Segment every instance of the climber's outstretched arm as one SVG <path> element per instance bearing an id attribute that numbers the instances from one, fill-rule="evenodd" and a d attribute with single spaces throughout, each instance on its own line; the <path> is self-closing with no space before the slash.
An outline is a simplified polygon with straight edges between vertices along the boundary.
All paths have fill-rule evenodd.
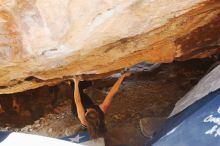
<path id="1" fill-rule="evenodd" d="M 123 81 L 125 77 L 130 76 L 131 73 L 129 72 L 127 72 L 123 74 L 116 82 L 113 86 L 104 100 L 102 104 L 100 104 L 100 107 L 104 113 L 106 113 L 112 101 L 113 96 L 116 94 L 119 89 L 119 88 Z"/>
<path id="2" fill-rule="evenodd" d="M 81 99 L 79 89 L 79 80 L 78 78 L 74 78 L 74 82 L 75 86 L 74 91 L 74 99 L 76 104 L 78 116 L 79 119 L 82 124 L 87 126 L 87 123 L 85 117 L 85 111 L 81 102 Z"/>

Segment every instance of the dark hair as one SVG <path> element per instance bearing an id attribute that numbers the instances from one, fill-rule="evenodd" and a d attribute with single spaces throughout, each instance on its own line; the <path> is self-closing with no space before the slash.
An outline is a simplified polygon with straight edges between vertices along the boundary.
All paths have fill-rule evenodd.
<path id="1" fill-rule="evenodd" d="M 88 124 L 87 128 L 91 138 L 93 139 L 104 136 L 107 130 L 106 129 L 105 125 L 104 116 L 103 116 L 96 110 L 92 110 L 94 111 L 89 111 L 86 115 L 85 117 Z"/>

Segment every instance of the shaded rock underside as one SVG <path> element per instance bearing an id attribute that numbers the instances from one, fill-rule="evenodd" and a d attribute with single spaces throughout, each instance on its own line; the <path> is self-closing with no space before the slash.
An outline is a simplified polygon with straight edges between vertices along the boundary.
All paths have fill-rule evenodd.
<path id="1" fill-rule="evenodd" d="M 105 138 L 107 146 L 118 145 L 122 144 L 127 145 L 138 146 L 142 145 L 146 142 L 147 138 L 143 136 L 138 123 L 141 118 L 148 117 L 164 117 L 168 116 L 178 99 L 182 97 L 191 88 L 195 85 L 206 72 L 212 62 L 205 60 L 192 60 L 194 61 L 178 62 L 170 64 L 163 64 L 158 68 L 151 72 L 145 71 L 135 73 L 124 81 L 119 91 L 115 97 L 107 114 L 106 115 L 106 122 L 108 130 L 107 136 Z M 1 106 L 0 117 L 0 131 L 16 131 L 54 137 L 62 137 L 69 133 L 65 132 L 73 133 L 79 123 L 79 119 L 74 119 L 71 113 L 71 106 L 69 98 L 73 96 L 73 91 L 68 84 L 62 83 L 57 86 L 51 87 L 44 87 L 19 93 L 7 95 L 0 95 L 0 102 Z M 110 87 L 115 83 L 116 79 L 112 78 L 111 79 L 99 80 L 95 81 L 93 86 L 89 87 L 85 92 L 97 103 L 101 103 Z"/>
<path id="2" fill-rule="evenodd" d="M 186 60 L 194 58 L 203 58 L 208 57 L 215 53 L 219 52 L 220 40 L 220 0 L 189 0 L 181 1 L 175 0 L 163 2 L 155 0 L 150 2 L 146 1 L 123 1 L 120 3 L 115 2 L 99 1 L 104 5 L 94 6 L 87 10 L 76 10 L 81 16 L 75 16 L 75 7 L 85 8 L 85 6 L 91 7 L 91 2 L 87 4 L 76 0 L 69 0 L 69 5 L 77 5 L 69 11 L 59 7 L 65 5 L 58 0 L 43 2 L 40 0 L 34 1 L 16 0 L 12 1 L 4 0 L 0 2 L 0 53 L 0 94 L 19 92 L 40 87 L 40 86 L 57 84 L 63 81 L 71 79 L 75 75 L 83 75 L 83 79 L 92 79 L 103 78 L 120 69 L 145 61 L 153 63 L 162 63 L 171 62 L 174 60 Z M 47 8 L 56 14 L 60 10 L 58 14 L 58 18 L 48 12 Z M 63 25 L 65 24 L 73 25 L 76 29 Z M 65 28 L 69 28 L 66 32 L 60 31 Z M 111 5 L 113 9 L 105 9 Z M 93 15 L 93 11 L 96 15 L 91 17 L 89 14 Z M 50 7 L 51 3 L 55 7 Z M 65 21 L 59 17 L 65 18 Z M 52 34 L 48 35 L 49 31 Z"/>

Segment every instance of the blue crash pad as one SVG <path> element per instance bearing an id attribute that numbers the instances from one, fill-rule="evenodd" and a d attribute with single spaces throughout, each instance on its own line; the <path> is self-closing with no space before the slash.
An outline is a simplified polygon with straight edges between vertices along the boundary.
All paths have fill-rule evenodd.
<path id="1" fill-rule="evenodd" d="M 79 134 L 62 138 L 63 139 L 59 139 L 42 136 L 30 134 L 21 133 L 17 132 L 0 132 L 0 145 L 3 146 L 22 145 L 26 145 L 37 146 L 42 145 L 49 146 L 53 145 L 54 146 L 61 146 L 59 145 L 66 146 L 76 146 L 80 145 L 93 146 L 103 146 L 105 145 L 103 137 L 95 140 L 94 141 L 89 139 L 89 135 L 86 131 L 84 132 L 80 132 Z"/>
<path id="2" fill-rule="evenodd" d="M 47 137 L 43 136 L 28 134 L 16 132 L 0 132 L 0 146 L 11 146 L 15 145 L 22 146 L 37 146 L 41 145 L 46 146 L 52 146 L 50 145 L 57 146 L 77 146 L 82 144 L 74 144 L 70 142 L 67 141 L 54 138 Z"/>
<path id="3" fill-rule="evenodd" d="M 218 90 L 206 96 L 193 104 L 187 108 L 177 115 L 170 118 L 165 122 L 160 130 L 156 134 L 150 144 L 146 144 L 146 146 L 202 146 L 220 146 L 220 88 Z"/>
<path id="4" fill-rule="evenodd" d="M 72 142 L 77 143 L 82 143 L 90 140 L 90 137 L 87 131 L 81 131 L 83 132 L 79 132 L 79 133 L 74 135 L 68 136 L 61 138 L 63 140 Z"/>
<path id="5" fill-rule="evenodd" d="M 103 138 L 96 139 L 95 141 L 90 140 L 90 137 L 87 131 L 82 131 L 75 135 L 70 136 L 61 138 L 59 139 L 42 136 L 29 134 L 22 133 L 16 132 L 0 132 L 0 146 L 10 146 L 15 144 L 18 145 L 28 145 L 37 146 L 41 145 L 50 146 L 50 145 L 57 146 L 61 146 L 59 145 L 66 146 L 75 146 L 79 145 L 92 146 L 103 146 L 105 145 L 104 140 Z"/>

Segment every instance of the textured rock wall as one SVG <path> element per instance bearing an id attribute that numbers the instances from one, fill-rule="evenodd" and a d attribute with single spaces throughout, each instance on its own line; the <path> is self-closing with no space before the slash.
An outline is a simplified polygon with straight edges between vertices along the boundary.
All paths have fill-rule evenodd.
<path id="1" fill-rule="evenodd" d="M 102 78 L 117 70 L 145 61 L 152 62 L 171 62 L 174 60 L 185 60 L 193 58 L 202 58 L 207 57 L 219 51 L 220 41 L 220 0 L 111 0 L 91 0 L 87 1 L 77 0 L 0 0 L 0 93 L 13 93 L 35 88 L 45 85 L 55 84 L 70 79 L 74 75 L 84 74 L 85 79 Z"/>

